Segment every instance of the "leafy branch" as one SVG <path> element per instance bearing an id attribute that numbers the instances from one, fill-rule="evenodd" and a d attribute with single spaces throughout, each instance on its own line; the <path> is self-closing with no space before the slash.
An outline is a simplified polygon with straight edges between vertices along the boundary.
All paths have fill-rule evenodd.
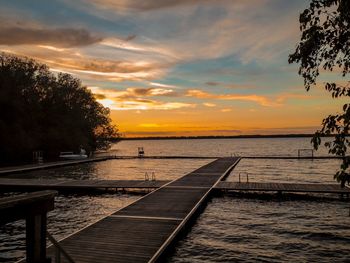
<path id="1" fill-rule="evenodd" d="M 301 39 L 294 53 L 289 56 L 289 63 L 300 63 L 298 74 L 304 78 L 304 87 L 308 92 L 312 86 L 315 86 L 321 70 L 332 72 L 337 68 L 341 73 L 342 83 L 346 82 L 346 86 L 335 82 L 325 82 L 325 90 L 331 93 L 332 98 L 350 97 L 350 82 L 345 79 L 350 71 L 350 1 L 346 0 L 311 0 L 309 7 L 302 12 L 299 19 L 301 35 Z M 347 154 L 350 144 L 348 137 L 350 126 L 350 103 L 343 104 L 342 112 L 330 115 L 323 120 L 321 129 L 316 132 L 312 140 L 313 146 L 317 150 L 322 142 L 321 137 L 324 135 L 333 135 L 333 141 L 323 143 L 328 148 L 330 154 L 342 157 L 342 163 L 334 178 L 343 186 L 350 183 L 350 158 Z"/>

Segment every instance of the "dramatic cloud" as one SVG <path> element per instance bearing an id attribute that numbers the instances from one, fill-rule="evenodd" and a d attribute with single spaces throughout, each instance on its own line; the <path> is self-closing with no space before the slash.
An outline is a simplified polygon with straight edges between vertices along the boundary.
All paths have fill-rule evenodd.
<path id="1" fill-rule="evenodd" d="M 83 54 L 76 49 L 69 49 L 53 47 L 54 46 L 40 45 L 36 46 L 32 45 L 22 45 L 18 46 L 12 46 L 7 48 L 6 51 L 15 54 L 29 56 L 38 60 L 50 66 L 53 71 L 60 72 L 58 71 L 74 74 L 82 78 L 84 82 L 94 80 L 101 80 L 114 82 L 127 81 L 139 81 L 148 80 L 148 82 L 156 78 L 159 78 L 165 75 L 168 70 L 168 65 L 163 64 L 151 61 L 136 60 L 121 60 L 110 58 L 92 58 Z"/>
<path id="2" fill-rule="evenodd" d="M 208 103 L 203 103 L 204 106 L 209 107 L 214 107 L 217 105 L 213 103 L 210 103 L 206 102 Z"/>
<path id="3" fill-rule="evenodd" d="M 165 88 L 175 88 L 175 87 L 174 85 L 162 84 L 163 83 L 150 82 L 149 84 L 152 86 L 160 87 Z"/>
<path id="4" fill-rule="evenodd" d="M 307 4 L 304 0 L 283 1 L 277 0 L 161 0 L 75 0 L 56 0 L 44 5 L 39 1 L 0 1 L 0 50 L 18 55 L 28 56 L 48 65 L 52 71 L 69 73 L 82 80 L 83 85 L 102 87 L 92 89 L 98 101 L 112 109 L 112 119 L 126 131 L 139 131 L 149 128 L 154 136 L 158 129 L 179 135 L 224 134 L 240 129 L 245 133 L 254 126 L 259 128 L 317 125 L 325 114 L 341 107 L 344 101 L 327 101 L 317 88 L 303 94 L 302 80 L 297 73 L 297 66 L 288 65 L 288 56 L 300 38 L 298 16 Z M 269 133 L 270 129 L 253 133 Z M 232 123 L 239 125 L 232 128 Z"/>
<path id="5" fill-rule="evenodd" d="M 156 88 L 127 88 L 126 92 L 125 93 L 127 97 L 144 96 L 149 96 L 147 97 L 156 96 L 174 96 L 174 92 L 175 93 L 172 89 Z"/>
<path id="6" fill-rule="evenodd" d="M 186 96 L 193 97 L 201 99 L 208 99 L 229 100 L 235 100 L 248 101 L 252 101 L 257 103 L 263 106 L 281 106 L 281 104 L 279 103 L 273 102 L 265 96 L 256 95 L 254 94 L 250 95 L 232 94 L 216 94 L 205 92 L 201 90 L 188 90 Z"/>
<path id="7" fill-rule="evenodd" d="M 131 87 L 124 89 L 126 90 L 105 89 L 98 87 L 87 87 L 96 95 L 103 95 L 109 98 L 115 98 L 122 99 L 129 98 L 127 99 L 133 98 L 142 97 L 163 96 L 161 95 L 171 94 L 174 90 L 170 90 L 158 88 L 143 88 Z"/>
<path id="8" fill-rule="evenodd" d="M 171 110 L 191 107 L 192 108 L 196 106 L 193 104 L 177 102 L 164 102 L 152 100 L 140 99 L 135 99 L 133 100 L 123 100 L 121 101 L 117 100 L 113 101 L 109 100 L 98 100 L 99 102 L 105 106 L 110 108 L 112 110 Z"/>
<path id="9" fill-rule="evenodd" d="M 190 5 L 208 3 L 216 4 L 219 2 L 223 2 L 226 0 L 161 0 L 163 1 L 145 0 L 141 1 L 137 0 L 124 0 L 120 1 L 110 0 L 85 0 L 85 2 L 90 2 L 99 8 L 109 9 L 113 9 L 117 11 L 121 11 L 127 9 L 146 11 L 149 10 L 153 10 L 172 7 L 184 5 Z"/>
<path id="10" fill-rule="evenodd" d="M 124 38 L 108 37 L 102 40 L 100 44 L 114 49 L 120 51 L 124 51 L 129 56 L 133 55 L 134 56 L 141 56 L 145 58 L 166 61 L 168 63 L 181 60 L 181 55 L 177 53 L 171 47 L 148 38 L 140 37 L 140 41 L 131 41 L 136 38 L 136 34 L 132 36 L 128 36 L 125 40 Z"/>
<path id="11" fill-rule="evenodd" d="M 276 98 L 268 98 L 270 97 L 260 95 L 252 94 L 244 95 L 246 94 L 215 94 L 207 92 L 205 92 L 201 90 L 188 90 L 186 96 L 191 97 L 193 97 L 201 99 L 208 99 L 227 100 L 231 100 L 250 101 L 255 102 L 261 105 L 261 106 L 272 107 L 276 107 L 283 106 L 283 103 L 288 99 L 293 98 L 304 99 L 309 98 L 305 95 L 293 94 L 280 94 L 276 96 L 274 97 Z"/>
<path id="12" fill-rule="evenodd" d="M 54 67 L 62 68 L 65 70 L 69 70 L 73 73 L 82 74 L 96 78 L 104 79 L 114 81 L 137 80 L 147 79 L 151 80 L 156 77 L 164 75 L 164 68 L 160 65 L 155 64 L 146 62 L 138 61 L 135 62 L 131 61 L 118 61 L 95 59 L 91 59 L 78 57 L 73 59 L 67 58 L 57 59 L 50 64 Z"/>
<path id="13" fill-rule="evenodd" d="M 100 42 L 103 38 L 93 35 L 85 29 L 63 28 L 57 28 L 53 29 L 43 28 L 30 28 L 26 27 L 6 26 L 0 26 L 0 45 L 23 45 L 27 44 L 32 45 L 46 45 L 58 47 L 70 47 L 85 46 Z"/>
<path id="14" fill-rule="evenodd" d="M 160 101 L 152 99 L 144 98 L 148 97 L 173 96 L 174 91 L 170 89 L 154 88 L 128 88 L 123 91 L 118 91 L 110 89 L 102 89 L 98 87 L 89 87 L 95 96 L 98 101 L 105 106 L 113 110 L 170 110 L 184 108 L 195 107 L 195 104 L 190 103 L 176 102 L 168 102 Z"/>

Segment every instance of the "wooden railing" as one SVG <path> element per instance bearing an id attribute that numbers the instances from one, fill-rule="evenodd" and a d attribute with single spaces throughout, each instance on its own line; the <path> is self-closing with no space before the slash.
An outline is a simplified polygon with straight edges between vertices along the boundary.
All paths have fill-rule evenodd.
<path id="1" fill-rule="evenodd" d="M 26 223 L 26 262 L 37 263 L 50 262 L 51 260 L 46 257 L 46 248 L 47 216 L 48 212 L 54 209 L 54 196 L 58 193 L 55 191 L 39 191 L 0 199 L 0 225 L 22 219 L 25 219 Z"/>
<path id="2" fill-rule="evenodd" d="M 46 233 L 48 238 L 55 248 L 55 263 L 61 263 L 61 253 L 69 263 L 75 263 L 75 261 L 73 259 L 66 251 L 56 239 L 47 231 L 47 233 Z"/>

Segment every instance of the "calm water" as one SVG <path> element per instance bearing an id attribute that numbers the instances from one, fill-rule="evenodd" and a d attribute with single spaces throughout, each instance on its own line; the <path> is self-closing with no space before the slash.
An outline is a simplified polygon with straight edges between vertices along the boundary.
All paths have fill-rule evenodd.
<path id="1" fill-rule="evenodd" d="M 176 247 L 175 254 L 171 257 L 170 262 L 306 262 L 350 262 L 350 219 L 344 203 L 309 201 L 265 201 L 263 200 L 225 197 L 223 198 L 214 198 L 209 204 L 196 222 L 188 235 Z"/>
<path id="2" fill-rule="evenodd" d="M 310 143 L 311 138 L 285 138 L 281 139 L 257 138 L 249 139 L 211 139 L 165 140 L 148 140 L 126 141 L 122 141 L 111 148 L 111 152 L 118 155 L 137 155 L 137 147 L 144 147 L 145 153 L 146 155 L 157 156 L 210 156 L 217 157 L 230 156 L 234 154 L 237 154 L 241 156 L 297 156 L 298 152 L 298 149 L 310 149 L 313 147 Z M 318 151 L 314 155 L 323 156 L 328 154 L 327 149 L 322 148 Z"/>
<path id="3" fill-rule="evenodd" d="M 256 199 L 228 196 L 230 197 L 215 198 L 210 202 L 189 233 L 178 245 L 174 254 L 168 261 L 173 262 L 252 262 L 256 261 L 277 262 L 300 262 L 350 262 L 350 229 L 349 204 L 342 201 L 318 201 L 294 200 L 280 201 Z M 123 141 L 113 146 L 112 153 L 120 155 L 135 155 L 139 146 L 143 146 L 147 155 L 163 155 L 228 156 L 236 152 L 246 156 L 282 155 L 287 156 L 296 156 L 298 148 L 310 148 L 309 139 L 301 138 L 289 139 L 230 139 L 206 140 Z M 115 160 L 40 171 L 12 176 L 13 178 L 102 179 L 144 179 L 144 172 L 155 172 L 157 179 L 175 179 L 201 166 L 211 160 L 186 160 L 182 159 L 160 160 L 138 160 Z M 139 196 L 114 194 L 107 194 L 96 196 L 57 196 L 56 201 L 56 208 L 49 216 L 49 230 L 58 240 L 92 223 L 139 198 Z M 336 160 L 273 160 L 243 159 L 226 180 L 237 181 L 239 172 L 248 172 L 250 181 L 262 181 L 332 183 L 333 175 L 340 162 Z M 20 221 L 0 227 L 0 262 L 12 262 L 23 256 L 24 242 L 24 223 Z M 318 155 L 326 155 L 327 151 L 322 148 Z"/>

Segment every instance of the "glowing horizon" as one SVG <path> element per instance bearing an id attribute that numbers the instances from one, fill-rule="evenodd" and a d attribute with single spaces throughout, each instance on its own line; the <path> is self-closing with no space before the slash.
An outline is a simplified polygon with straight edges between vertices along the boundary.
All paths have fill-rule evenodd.
<path id="1" fill-rule="evenodd" d="M 322 87 L 322 78 L 316 87 L 309 92 L 304 91 L 303 80 L 297 74 L 298 65 L 288 65 L 288 54 L 292 53 L 300 37 L 298 20 L 299 14 L 308 3 L 302 0 L 293 1 L 269 0 L 238 1 L 224 0 L 143 1 L 142 5 L 136 0 L 112 1 L 105 0 L 51 1 L 38 0 L 34 2 L 16 0 L 1 2 L 0 16 L 3 22 L 0 28 L 0 51 L 31 57 L 50 66 L 53 72 L 67 72 L 79 78 L 95 95 L 98 101 L 111 109 L 111 116 L 121 133 L 127 137 L 148 136 L 185 136 L 263 134 L 311 133 L 319 127 L 323 117 L 330 113 L 340 110 L 344 100 L 332 100 Z M 338 72 L 321 77 L 338 78 Z"/>

